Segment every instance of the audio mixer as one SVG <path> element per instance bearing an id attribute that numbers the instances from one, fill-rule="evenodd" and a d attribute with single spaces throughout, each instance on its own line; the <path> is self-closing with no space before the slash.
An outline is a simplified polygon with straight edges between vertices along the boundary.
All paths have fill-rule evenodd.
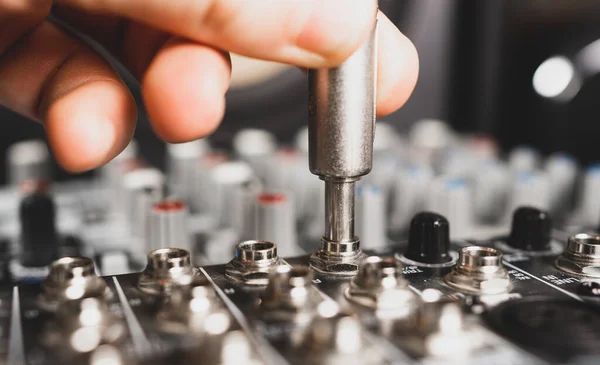
<path id="1" fill-rule="evenodd" d="M 419 121 L 407 136 L 398 135 L 391 127 L 380 121 L 374 140 L 374 170 L 357 184 L 355 225 L 364 256 L 360 263 L 316 270 L 311 265 L 311 253 L 317 250 L 324 229 L 323 182 L 311 175 L 308 168 L 308 131 L 299 131 L 295 146 L 280 146 L 267 131 L 247 129 L 237 134 L 232 153 L 211 149 L 208 140 L 168 146 L 167 173 L 146 165 L 133 142 L 119 157 L 100 170 L 95 179 L 51 184 L 50 164 L 46 146 L 37 140 L 15 144 L 8 155 L 11 183 L 2 190 L 2 294 L 0 298 L 1 358 L 6 364 L 206 364 L 445 364 L 450 363 L 521 364 L 595 364 L 599 355 L 600 293 L 600 237 L 595 233 L 600 217 L 600 198 L 597 194 L 598 167 L 580 169 L 574 159 L 562 154 L 541 158 L 533 149 L 517 148 L 502 159 L 491 138 L 456 135 L 438 120 Z"/>
<path id="2" fill-rule="evenodd" d="M 332 69 L 309 70 L 309 123 L 292 145 L 282 145 L 267 130 L 245 129 L 235 135 L 232 151 L 215 150 L 207 139 L 167 146 L 166 172 L 146 164 L 133 141 L 118 157 L 100 169 L 93 180 L 53 183 L 48 150 L 42 141 L 25 141 L 12 146 L 7 157 L 10 182 L 0 193 L 0 361 L 9 365 L 83 364 L 98 365 L 153 364 L 499 364 L 598 364 L 600 353 L 600 166 L 581 169 L 573 158 L 563 152 L 543 157 L 531 147 L 520 147 L 503 154 L 491 137 L 457 134 L 439 120 L 421 120 L 404 136 L 389 125 L 375 121 L 376 29 L 369 41 L 342 65 Z"/>

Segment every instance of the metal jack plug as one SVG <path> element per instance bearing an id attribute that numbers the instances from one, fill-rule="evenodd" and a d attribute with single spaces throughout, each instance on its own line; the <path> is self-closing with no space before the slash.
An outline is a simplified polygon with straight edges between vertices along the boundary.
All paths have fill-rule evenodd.
<path id="1" fill-rule="evenodd" d="M 321 241 L 320 249 L 311 257 L 310 265 L 313 270 L 330 275 L 349 276 L 357 274 L 360 262 L 366 257 L 361 251 L 358 237 L 354 233 L 354 218 L 355 182 L 370 172 L 372 167 L 375 120 L 377 29 L 376 25 L 369 40 L 354 53 L 348 60 L 336 68 L 309 70 L 309 161 L 310 171 L 325 181 L 325 219 L 326 231 Z"/>

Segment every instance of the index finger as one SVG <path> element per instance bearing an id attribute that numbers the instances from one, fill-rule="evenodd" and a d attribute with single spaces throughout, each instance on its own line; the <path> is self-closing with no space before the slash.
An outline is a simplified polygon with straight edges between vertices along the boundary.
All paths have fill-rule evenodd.
<path id="1" fill-rule="evenodd" d="M 175 1 L 153 0 L 57 0 L 56 3 L 76 7 L 91 12 L 117 15 L 132 19 L 195 41 L 250 57 L 314 68 L 319 67 L 329 67 L 339 64 L 353 53 L 366 39 L 375 22 L 377 7 L 377 0 L 181 0 Z"/>

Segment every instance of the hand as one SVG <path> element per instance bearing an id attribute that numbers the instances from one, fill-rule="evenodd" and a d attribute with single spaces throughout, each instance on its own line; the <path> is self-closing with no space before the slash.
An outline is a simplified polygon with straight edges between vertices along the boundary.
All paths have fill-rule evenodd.
<path id="1" fill-rule="evenodd" d="M 365 41 L 372 28 L 376 10 L 376 0 L 41 0 L 0 0 L 0 103 L 44 124 L 55 158 L 68 170 L 78 172 L 94 168 L 111 160 L 128 144 L 135 128 L 137 107 L 129 91 L 107 61 L 86 44 L 70 36 L 46 18 L 50 11 L 57 18 L 93 38 L 109 51 L 140 80 L 144 100 L 155 132 L 167 142 L 181 142 L 196 139 L 211 133 L 218 126 L 225 109 L 224 96 L 229 84 L 231 68 L 228 51 L 251 57 L 308 67 L 330 67 L 341 63 Z M 377 103 L 378 115 L 385 115 L 399 108 L 408 98 L 414 87 L 418 72 L 418 59 L 413 45 L 383 14 L 379 14 L 379 61 Z"/>

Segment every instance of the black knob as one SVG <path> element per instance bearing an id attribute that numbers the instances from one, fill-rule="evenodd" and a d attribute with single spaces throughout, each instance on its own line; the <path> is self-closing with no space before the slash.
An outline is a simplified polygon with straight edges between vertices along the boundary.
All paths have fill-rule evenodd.
<path id="1" fill-rule="evenodd" d="M 7 284 L 11 283 L 11 274 L 9 265 L 11 257 L 11 243 L 9 239 L 5 238 L 0 238 L 0 285 Z"/>
<path id="2" fill-rule="evenodd" d="M 26 196 L 21 200 L 19 212 L 20 216 L 21 234 L 21 251 L 20 260 L 22 265 L 28 267 L 40 267 L 49 265 L 58 255 L 58 236 L 55 223 L 55 205 L 51 196 L 44 192 L 35 192 Z"/>
<path id="3" fill-rule="evenodd" d="M 405 258 L 418 262 L 432 264 L 437 264 L 449 262 L 451 258 L 449 254 L 450 245 L 449 224 L 448 220 L 441 215 L 431 212 L 422 212 L 417 214 L 412 218 L 410 226 L 408 245 L 404 254 Z"/>
<path id="4" fill-rule="evenodd" d="M 551 219 L 548 213 L 539 209 L 531 207 L 520 207 L 514 211 L 511 232 L 507 242 L 511 247 L 528 251 L 541 251 L 549 249 L 550 245 L 552 224 Z"/>

